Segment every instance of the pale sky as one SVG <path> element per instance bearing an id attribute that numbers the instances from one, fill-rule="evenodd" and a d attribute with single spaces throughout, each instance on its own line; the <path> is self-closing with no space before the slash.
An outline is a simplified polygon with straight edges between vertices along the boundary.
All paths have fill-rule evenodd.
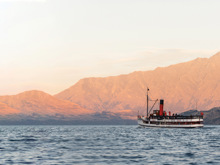
<path id="1" fill-rule="evenodd" d="M 0 0 L 0 95 L 15 94 L 28 90 L 41 90 L 51 94 L 55 94 L 73 85 L 82 78 L 89 77 L 103 77 L 130 73 L 134 71 L 145 71 L 172 64 L 188 61 L 200 57 L 209 57 L 220 51 L 220 12 L 219 8 L 220 4 L 220 0 L 106 0 Z"/>

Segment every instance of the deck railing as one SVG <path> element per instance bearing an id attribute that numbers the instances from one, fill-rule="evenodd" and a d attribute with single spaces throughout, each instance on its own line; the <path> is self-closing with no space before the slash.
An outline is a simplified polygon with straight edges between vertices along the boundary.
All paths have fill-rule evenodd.
<path id="1" fill-rule="evenodd" d="M 182 116 L 178 115 L 176 116 L 150 116 L 151 119 L 160 119 L 158 120 L 167 119 L 203 119 L 203 116 L 202 115 L 192 116 Z"/>

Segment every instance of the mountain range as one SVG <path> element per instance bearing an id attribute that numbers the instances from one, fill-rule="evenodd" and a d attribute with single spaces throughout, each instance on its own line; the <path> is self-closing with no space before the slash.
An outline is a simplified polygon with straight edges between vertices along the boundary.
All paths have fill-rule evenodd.
<path id="1" fill-rule="evenodd" d="M 220 64 L 220 53 L 218 53 L 209 58 L 200 58 L 187 62 L 159 68 L 149 71 L 138 71 L 125 75 L 112 76 L 110 77 L 86 78 L 79 80 L 76 84 L 53 96 L 41 91 L 34 90 L 21 93 L 16 95 L 0 96 L 0 116 L 10 118 L 16 119 L 16 116 L 31 116 L 35 115 L 34 119 L 48 117 L 53 117 L 59 120 L 60 118 L 83 119 L 87 118 L 92 119 L 97 115 L 103 118 L 116 118 L 125 120 L 134 119 L 137 113 L 145 114 L 146 108 L 146 91 L 148 86 L 150 90 L 149 92 L 151 100 L 160 99 L 165 99 L 165 110 L 175 113 L 180 113 L 192 109 L 206 110 L 220 106 Z M 158 104 L 154 107 L 158 108 Z"/>
<path id="2" fill-rule="evenodd" d="M 63 100 L 67 100 L 79 104 L 85 108 L 100 112 L 106 110 L 113 112 L 126 111 L 131 113 L 132 112 L 137 114 L 137 111 L 145 112 L 146 106 L 146 99 L 145 95 L 148 86 L 150 90 L 150 99 L 165 99 L 165 109 L 177 113 L 183 112 L 187 110 L 196 108 L 201 110 L 206 109 L 210 109 L 214 107 L 220 106 L 220 53 L 218 53 L 210 58 L 200 58 L 187 62 L 156 69 L 152 71 L 140 71 L 129 74 L 103 78 L 86 78 L 81 80 L 77 83 L 69 88 L 55 95 L 55 97 Z"/>

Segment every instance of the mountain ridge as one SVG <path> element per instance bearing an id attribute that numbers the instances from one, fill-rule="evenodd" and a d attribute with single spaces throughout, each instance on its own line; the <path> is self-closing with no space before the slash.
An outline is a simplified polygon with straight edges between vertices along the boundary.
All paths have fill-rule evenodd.
<path id="1" fill-rule="evenodd" d="M 173 65 L 166 67 L 160 67 L 150 71 L 138 71 L 125 75 L 114 76 L 101 78 L 88 78 L 82 79 L 72 86 L 54 96 L 60 99 L 67 100 L 77 103 L 85 108 L 101 111 L 107 109 L 114 112 L 118 110 L 129 109 L 135 111 L 141 108 L 143 112 L 144 108 L 140 106 L 143 105 L 145 101 L 145 93 L 147 86 L 150 88 L 152 98 L 161 98 L 165 99 L 166 108 L 176 112 L 182 112 L 195 107 L 198 102 L 199 109 L 207 109 L 218 106 L 220 98 L 217 93 L 220 92 L 220 87 L 217 82 L 220 82 L 220 68 L 218 64 L 220 64 L 220 53 L 218 53 L 209 58 L 198 58 L 191 61 Z"/>
<path id="2" fill-rule="evenodd" d="M 21 114 L 31 114 L 35 113 L 43 115 L 52 115 L 56 114 L 71 115 L 90 113 L 93 111 L 87 110 L 74 103 L 64 100 L 60 100 L 44 92 L 36 90 L 30 90 L 32 91 L 27 91 L 14 95 L 0 96 L 0 102 L 1 102 L 14 109 L 18 109 Z"/>

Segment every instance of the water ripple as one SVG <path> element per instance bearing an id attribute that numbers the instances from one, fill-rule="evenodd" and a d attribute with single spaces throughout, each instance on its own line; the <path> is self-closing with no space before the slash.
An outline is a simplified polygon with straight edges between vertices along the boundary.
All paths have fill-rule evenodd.
<path id="1" fill-rule="evenodd" d="M 143 128 L 136 126 L 0 126 L 0 152 L 1 150 L 0 164 L 154 164 L 158 165 L 162 164 L 166 165 L 177 164 L 220 164 L 220 126 L 207 126 L 201 129 L 163 129 L 159 128 L 155 129 Z"/>

